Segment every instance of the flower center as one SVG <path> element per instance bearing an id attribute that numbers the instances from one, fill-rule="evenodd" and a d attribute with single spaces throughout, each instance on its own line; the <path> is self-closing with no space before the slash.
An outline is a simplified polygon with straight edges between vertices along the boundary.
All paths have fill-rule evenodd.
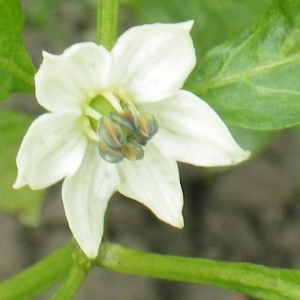
<path id="1" fill-rule="evenodd" d="M 102 96 L 97 96 L 90 102 L 87 114 L 89 118 L 91 126 L 99 138 L 98 141 L 98 150 L 101 157 L 111 163 L 117 163 L 121 161 L 125 158 L 132 161 L 142 159 L 144 155 L 144 150 L 143 148 L 151 138 L 155 135 L 159 128 L 158 124 L 154 117 L 150 114 L 139 114 L 133 104 L 126 102 L 122 102 L 116 101 L 116 97 L 110 93 Z"/>

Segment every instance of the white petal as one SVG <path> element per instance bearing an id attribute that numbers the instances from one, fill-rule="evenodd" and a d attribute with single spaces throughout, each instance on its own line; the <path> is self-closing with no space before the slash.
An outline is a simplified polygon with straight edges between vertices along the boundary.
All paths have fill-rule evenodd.
<path id="1" fill-rule="evenodd" d="M 176 227 L 182 228 L 183 226 L 182 208 L 183 204 L 183 197 L 179 177 L 178 168 L 176 162 L 165 157 L 149 142 L 145 148 L 145 155 L 143 159 L 134 162 L 125 160 L 117 165 L 120 179 L 120 184 L 119 191 L 126 196 L 135 200 L 143 204 L 151 210 L 159 219 Z"/>
<path id="2" fill-rule="evenodd" d="M 132 101 L 136 103 L 153 102 L 170 96 L 181 87 L 189 74 L 194 67 L 196 62 L 194 46 L 189 33 L 194 22 L 192 21 L 175 24 L 159 24 L 145 25 L 134 27 L 125 32 L 118 40 L 111 53 L 114 61 L 111 74 L 112 85 L 128 94 Z"/>
<path id="3" fill-rule="evenodd" d="M 91 42 L 76 44 L 67 49 L 60 55 L 53 55 L 45 52 L 43 53 L 44 59 L 42 64 L 35 77 L 36 90 L 36 94 L 38 102 L 49 111 L 59 113 L 64 113 L 79 114 L 81 111 L 81 105 L 98 94 L 99 90 L 103 89 L 107 87 L 107 78 L 111 62 L 110 55 L 103 46 L 99 46 Z"/>
<path id="4" fill-rule="evenodd" d="M 71 230 L 78 243 L 86 255 L 90 258 L 94 258 L 97 256 L 99 247 L 102 239 L 104 224 L 104 216 L 108 202 L 113 192 L 117 190 L 118 182 L 118 178 L 115 164 L 108 163 L 101 159 L 95 147 L 89 146 L 79 170 L 72 176 L 65 179 L 62 189 L 62 194 L 65 211 L 69 224 Z"/>
<path id="5" fill-rule="evenodd" d="M 139 108 L 140 111 L 145 111 L 153 115 L 159 123 L 160 128 L 157 134 L 153 137 L 153 141 L 166 156 L 171 157 L 176 160 L 199 166 L 220 166 L 236 164 L 248 158 L 250 154 L 248 151 L 244 151 L 234 140 L 226 126 L 220 118 L 208 104 L 190 92 L 184 91 L 179 91 L 171 97 L 163 101 L 145 105 Z"/>
<path id="6" fill-rule="evenodd" d="M 87 139 L 78 129 L 78 119 L 68 115 L 56 115 L 49 113 L 41 116 L 32 123 L 23 140 L 16 159 L 18 170 L 18 176 L 13 188 L 19 188 L 27 184 L 33 189 L 42 189 L 55 183 L 66 176 L 75 173 L 79 167 L 87 145 Z"/>

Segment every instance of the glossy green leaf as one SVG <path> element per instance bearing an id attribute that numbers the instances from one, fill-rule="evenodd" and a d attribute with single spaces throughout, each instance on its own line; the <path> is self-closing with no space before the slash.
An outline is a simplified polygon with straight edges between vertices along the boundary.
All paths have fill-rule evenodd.
<path id="1" fill-rule="evenodd" d="M 0 171 L 1 175 L 0 194 L 0 208 L 6 212 L 16 215 L 21 222 L 29 226 L 35 226 L 39 220 L 43 196 L 43 191 L 33 191 L 26 187 L 15 191 L 12 187 L 17 175 L 17 170 L 15 161 L 18 149 L 22 139 L 28 127 L 32 121 L 32 118 L 19 113 L 12 112 L 7 110 L 0 110 Z"/>
<path id="2" fill-rule="evenodd" d="M 272 0 L 221 0 L 223 1 L 214 0 L 135 0 L 136 15 L 145 23 L 165 22 L 170 23 L 191 20 L 195 21 L 192 32 L 193 39 L 199 60 L 201 60 L 202 55 L 212 48 L 234 36 L 251 23 L 263 14 Z"/>
<path id="3" fill-rule="evenodd" d="M 255 129 L 279 129 L 295 125 L 300 123 L 300 86 L 299 82 L 300 74 L 300 1 L 288 0 L 282 0 L 274 2 L 267 14 L 237 38 L 232 41 L 217 47 L 208 53 L 204 61 L 200 61 L 187 83 L 186 88 L 197 94 L 211 105 L 225 121 L 236 126 Z"/>
<path id="4" fill-rule="evenodd" d="M 0 102 L 4 100 L 13 92 L 26 92 L 30 93 L 34 92 L 34 85 L 33 78 L 35 71 L 35 69 L 22 43 L 22 31 L 24 23 L 23 15 L 20 4 L 18 0 L 0 0 Z"/>

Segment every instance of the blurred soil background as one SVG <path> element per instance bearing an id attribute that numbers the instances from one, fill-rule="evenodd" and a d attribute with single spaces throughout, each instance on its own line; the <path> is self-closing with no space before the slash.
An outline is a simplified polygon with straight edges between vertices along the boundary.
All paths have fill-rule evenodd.
<path id="1" fill-rule="evenodd" d="M 158 220 L 143 206 L 118 194 L 111 200 L 107 211 L 108 229 L 110 240 L 132 248 L 152 252 L 229 261 L 251 262 L 273 267 L 292 268 L 300 268 L 300 211 L 299 188 L 300 152 L 300 140 L 296 131 L 289 130 L 274 134 L 272 141 L 260 153 L 244 164 L 218 172 L 180 164 L 181 177 L 185 198 L 184 214 L 185 218 L 185 228 L 181 230 L 174 229 Z M 64 213 L 60 193 L 61 185 L 57 184 L 47 191 L 40 224 L 37 228 L 29 228 L 20 225 L 15 217 L 0 212 L 0 231 L 1 241 L 0 262 L 0 280 L 8 278 L 56 250 L 72 238 Z M 209 286 L 174 282 L 124 275 L 97 268 L 92 271 L 78 294 L 73 298 L 77 300 L 201 300 L 245 300 L 250 298 L 233 292 Z M 88 40 L 94 40 L 95 33 L 94 28 L 95 19 L 91 15 L 91 10 L 85 9 L 75 1 L 61 2 L 58 8 L 59 17 L 57 27 L 61 29 L 55 33 L 49 32 L 35 24 L 29 1 L 22 1 L 26 12 L 29 17 L 24 32 L 25 45 L 37 67 L 41 62 L 41 51 L 45 50 L 58 54 L 73 43 Z M 22 95 L 14 95 L 5 105 L 9 107 L 37 115 L 43 111 L 36 102 L 34 97 Z M 137 21 L 125 7 L 121 12 L 121 32 Z M 42 300 L 51 298 L 52 290 L 35 299 Z"/>

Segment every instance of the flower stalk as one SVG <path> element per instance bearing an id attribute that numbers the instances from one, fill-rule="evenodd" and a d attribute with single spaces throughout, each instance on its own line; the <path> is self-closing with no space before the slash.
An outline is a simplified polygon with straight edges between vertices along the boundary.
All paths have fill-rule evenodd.
<path id="1" fill-rule="evenodd" d="M 75 250 L 75 244 L 71 242 L 42 261 L 19 274 L 11 279 L 0 284 L 0 300 L 30 299 L 32 299 L 61 281 L 67 277 L 73 264 L 72 254 Z"/>
<path id="2" fill-rule="evenodd" d="M 289 300 L 300 299 L 300 272 L 291 270 L 279 269 L 270 268 L 248 263 L 241 263 L 223 262 L 204 259 L 180 257 L 148 253 L 125 248 L 116 244 L 111 244 L 106 242 L 101 245 L 98 257 L 94 263 L 104 268 L 127 274 L 145 276 L 154 278 L 199 283 L 209 284 L 236 291 L 261 299 L 270 300 Z"/>
<path id="3" fill-rule="evenodd" d="M 96 38 L 97 44 L 103 45 L 107 50 L 111 50 L 117 38 L 118 22 L 118 18 L 119 0 L 98 0 L 97 13 L 97 40 Z"/>
<path id="4" fill-rule="evenodd" d="M 121 273 L 164 279 L 189 282 L 210 284 L 236 291 L 261 299 L 270 300 L 292 300 L 300 298 L 300 272 L 296 270 L 275 269 L 247 263 L 223 262 L 194 258 L 179 257 L 149 253 L 128 249 L 116 244 L 105 241 L 101 245 L 98 257 L 93 262 L 93 266 L 98 266 Z M 72 292 L 72 288 L 78 289 L 91 265 L 90 261 L 83 256 L 81 251 L 77 251 L 73 242 L 68 244 L 41 262 L 0 285 L 0 300 L 31 299 L 40 294 L 60 281 L 67 279 L 53 299 L 70 299 Z M 79 256 L 74 265 L 74 253 Z"/>
<path id="5" fill-rule="evenodd" d="M 88 273 L 92 266 L 91 262 L 77 246 L 76 250 L 73 254 L 73 261 L 74 263 L 69 273 L 67 278 L 55 294 L 50 300 L 67 300 L 72 299 L 83 283 Z"/>

